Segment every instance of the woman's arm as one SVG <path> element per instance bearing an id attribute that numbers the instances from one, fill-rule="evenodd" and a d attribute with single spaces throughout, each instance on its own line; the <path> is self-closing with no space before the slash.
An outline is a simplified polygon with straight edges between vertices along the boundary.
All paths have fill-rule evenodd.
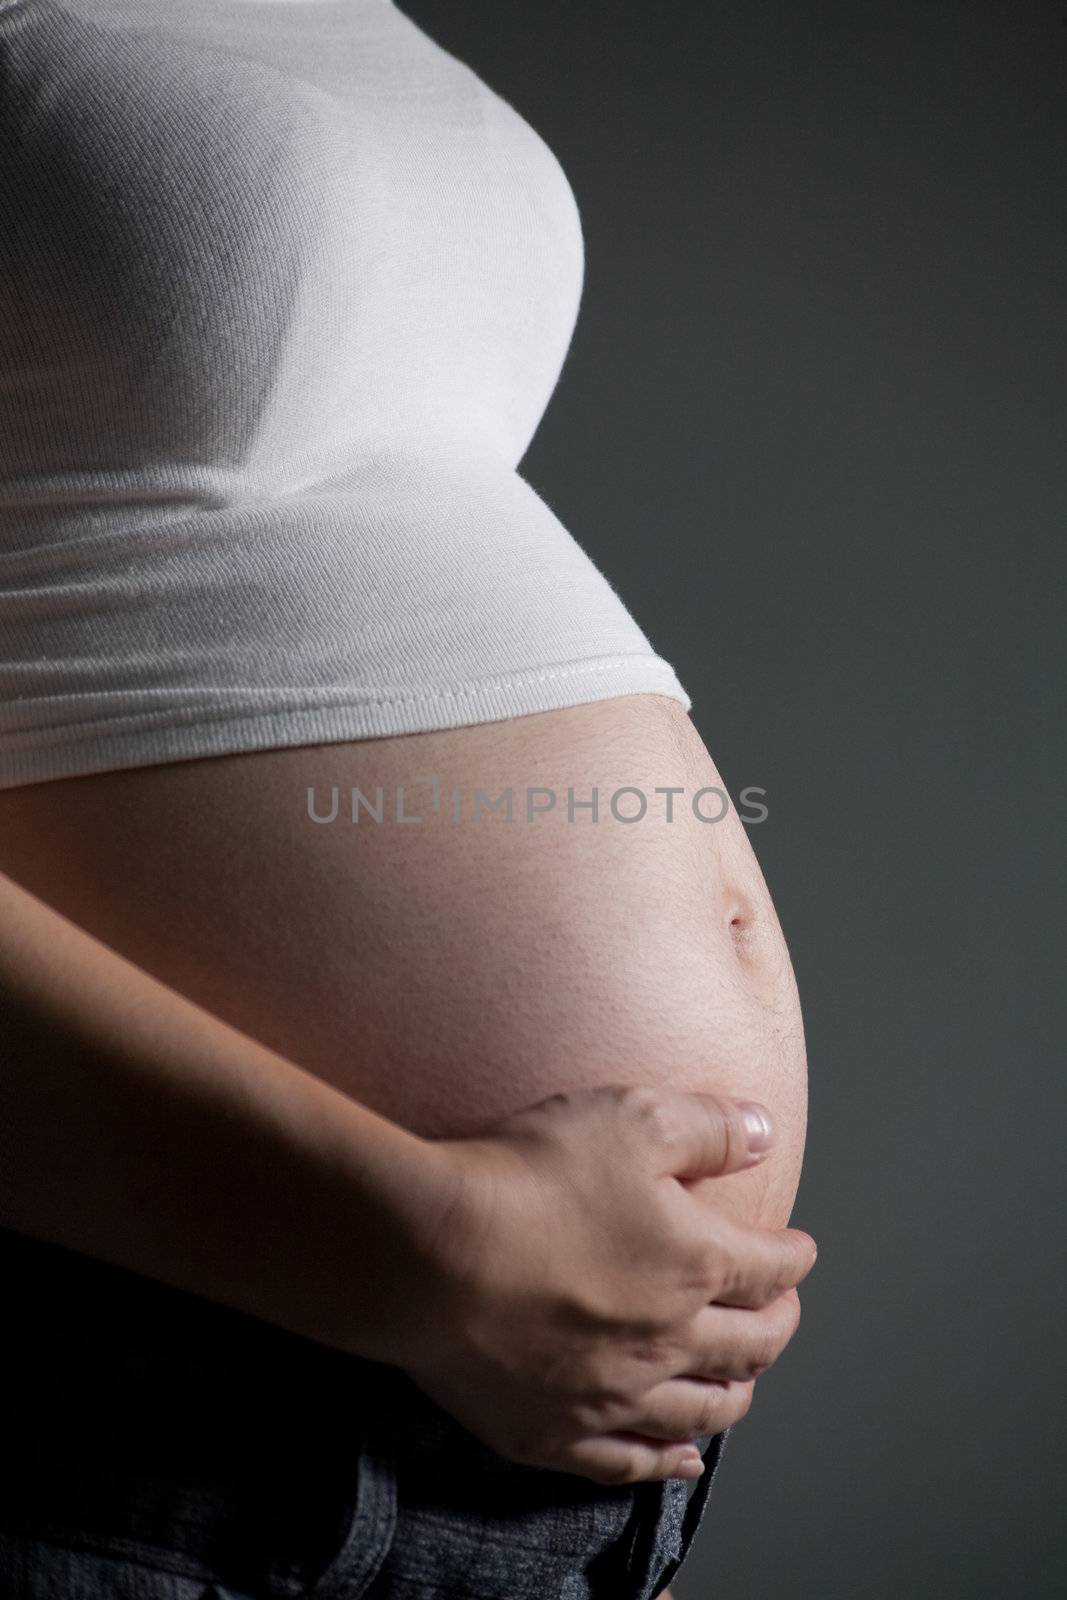
<path id="1" fill-rule="evenodd" d="M 404 1348 L 412 1285 L 424 1277 L 433 1247 L 433 1229 L 447 1209 L 452 1179 L 430 1144 L 381 1117 L 168 988 L 6 877 L 0 874 L 0 1225 L 73 1248 L 234 1307 L 356 1355 L 391 1362 Z"/>

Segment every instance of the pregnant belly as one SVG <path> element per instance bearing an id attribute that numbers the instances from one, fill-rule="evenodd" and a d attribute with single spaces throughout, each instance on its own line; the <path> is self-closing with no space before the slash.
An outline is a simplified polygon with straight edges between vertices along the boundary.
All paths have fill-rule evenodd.
<path id="1" fill-rule="evenodd" d="M 806 1074 L 799 1002 L 781 930 L 741 821 L 708 793 L 722 783 L 691 721 L 676 702 L 657 695 L 626 698 L 444 732 L 208 758 L 62 780 L 0 792 L 0 868 L 124 955 L 221 1017 L 386 1116 L 430 1138 L 470 1135 L 560 1089 L 608 1083 L 650 1082 L 757 1098 L 770 1106 L 778 1124 L 777 1149 L 764 1166 L 719 1182 L 716 1199 L 768 1227 L 784 1225 L 795 1199 L 805 1132 Z"/>

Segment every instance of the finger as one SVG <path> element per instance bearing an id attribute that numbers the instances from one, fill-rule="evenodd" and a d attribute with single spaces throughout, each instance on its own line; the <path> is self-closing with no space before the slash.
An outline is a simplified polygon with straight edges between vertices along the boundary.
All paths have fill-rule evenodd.
<path id="1" fill-rule="evenodd" d="M 813 1268 L 817 1248 L 811 1236 L 798 1229 L 765 1229 L 752 1226 L 721 1212 L 710 1213 L 705 1205 L 697 1223 L 702 1226 L 702 1243 L 695 1248 L 703 1251 L 705 1265 L 704 1274 L 708 1303 L 754 1308 L 764 1307 L 803 1280 Z"/>
<path id="2" fill-rule="evenodd" d="M 692 1354 L 680 1357 L 670 1379 L 750 1381 L 772 1366 L 795 1335 L 800 1319 L 800 1298 L 792 1289 L 764 1308 L 753 1309 L 716 1305 L 703 1307 L 691 1321 L 686 1340 Z"/>
<path id="3" fill-rule="evenodd" d="M 693 1380 L 679 1377 L 657 1385 L 642 1397 L 640 1410 L 624 1435 L 617 1429 L 610 1437 L 638 1437 L 655 1443 L 667 1440 L 675 1443 L 681 1438 L 693 1439 L 719 1433 L 746 1415 L 752 1403 L 755 1380 L 737 1381 Z"/>
<path id="4" fill-rule="evenodd" d="M 664 1131 L 661 1173 L 687 1179 L 721 1175 L 742 1170 L 763 1159 L 773 1143 L 774 1129 L 769 1111 L 759 1104 L 708 1093 L 662 1090 L 658 1097 L 657 1115 Z"/>
<path id="5" fill-rule="evenodd" d="M 582 1440 L 571 1447 L 564 1469 L 605 1485 L 618 1485 L 648 1481 L 660 1481 L 680 1475 L 685 1464 L 700 1465 L 699 1453 L 688 1439 L 675 1439 L 667 1447 L 663 1440 L 624 1434 L 604 1435 Z M 693 1471 L 685 1476 L 697 1476 Z"/>

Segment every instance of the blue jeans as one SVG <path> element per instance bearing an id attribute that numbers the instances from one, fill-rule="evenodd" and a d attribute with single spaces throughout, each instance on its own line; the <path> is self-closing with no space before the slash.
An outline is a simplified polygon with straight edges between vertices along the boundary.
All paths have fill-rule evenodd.
<path id="1" fill-rule="evenodd" d="M 0 1272 L 10 1310 L 0 1334 L 4 1365 L 0 1481 L 0 1600 L 451 1600 L 654 1600 L 689 1553 L 728 1432 L 699 1441 L 707 1465 L 701 1480 L 605 1487 L 571 1474 L 519 1466 L 491 1451 L 425 1396 L 399 1368 L 352 1358 L 258 1320 L 82 1255 L 0 1229 Z"/>

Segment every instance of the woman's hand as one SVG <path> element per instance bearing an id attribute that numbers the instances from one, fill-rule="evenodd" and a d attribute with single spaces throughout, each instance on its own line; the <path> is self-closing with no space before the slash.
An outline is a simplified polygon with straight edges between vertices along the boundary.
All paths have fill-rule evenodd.
<path id="1" fill-rule="evenodd" d="M 815 1242 L 799 1229 L 763 1230 L 719 1214 L 687 1189 L 686 1181 L 743 1170 L 765 1156 L 771 1126 L 751 1150 L 742 1101 L 641 1086 L 612 1086 L 558 1094 L 511 1117 L 482 1137 L 435 1143 L 457 1175 L 451 1203 L 435 1231 L 433 1255 L 441 1276 L 418 1345 L 401 1364 L 421 1389 L 491 1449 L 519 1463 L 574 1473 L 608 1485 L 674 1476 L 700 1436 L 717 1434 L 748 1413 L 755 1377 L 775 1361 L 798 1327 L 799 1302 L 795 1287 L 815 1262 Z"/>

